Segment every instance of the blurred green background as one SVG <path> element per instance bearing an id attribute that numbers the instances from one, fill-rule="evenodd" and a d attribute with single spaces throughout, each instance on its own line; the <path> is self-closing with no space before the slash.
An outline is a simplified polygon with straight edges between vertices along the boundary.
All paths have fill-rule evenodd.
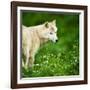
<path id="1" fill-rule="evenodd" d="M 60 40 L 56 43 L 54 43 L 50 41 L 41 47 L 35 57 L 35 63 L 33 68 L 31 69 L 25 70 L 22 66 L 22 77 L 38 77 L 61 76 L 79 75 L 79 14 L 64 13 L 42 12 L 34 12 L 26 11 L 28 12 L 22 11 L 21 16 L 21 21 L 23 25 L 28 26 L 33 26 L 37 25 L 42 24 L 47 21 L 51 21 L 55 19 L 56 19 L 56 23 L 58 31 L 57 30 L 57 35 L 59 39 Z M 22 57 L 25 61 L 25 58 L 22 54 Z"/>

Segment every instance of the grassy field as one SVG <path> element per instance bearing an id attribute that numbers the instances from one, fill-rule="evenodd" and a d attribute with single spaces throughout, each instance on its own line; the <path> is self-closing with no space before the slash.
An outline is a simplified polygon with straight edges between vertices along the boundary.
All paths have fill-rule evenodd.
<path id="1" fill-rule="evenodd" d="M 41 47 L 38 52 L 35 58 L 35 64 L 33 68 L 32 69 L 24 70 L 26 69 L 22 68 L 22 77 L 42 77 L 57 76 L 61 76 L 74 75 L 78 75 L 79 73 L 79 16 L 78 14 L 56 13 L 58 14 L 53 13 L 43 12 L 22 12 L 22 24 L 26 26 L 33 26 L 41 24 L 45 22 L 46 21 L 51 21 L 55 19 L 56 19 L 56 23 L 58 30 L 57 34 L 59 39 L 60 40 L 56 43 L 54 43 L 50 41 Z M 22 54 L 22 58 L 25 59 L 23 55 Z"/>

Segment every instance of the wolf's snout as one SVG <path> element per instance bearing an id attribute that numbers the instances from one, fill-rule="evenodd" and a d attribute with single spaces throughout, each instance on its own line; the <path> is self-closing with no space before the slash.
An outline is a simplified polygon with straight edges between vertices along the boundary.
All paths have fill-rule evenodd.
<path id="1" fill-rule="evenodd" d="M 58 39 L 55 41 L 58 42 Z"/>

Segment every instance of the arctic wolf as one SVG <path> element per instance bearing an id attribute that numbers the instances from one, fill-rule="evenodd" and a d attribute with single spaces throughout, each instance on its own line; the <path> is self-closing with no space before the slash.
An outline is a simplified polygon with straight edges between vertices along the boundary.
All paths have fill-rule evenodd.
<path id="1" fill-rule="evenodd" d="M 48 21 L 40 25 L 28 27 L 22 25 L 22 45 L 23 53 L 26 58 L 25 63 L 24 61 L 23 65 L 25 68 L 32 67 L 34 64 L 35 59 L 35 55 L 37 51 L 43 43 L 45 43 L 50 40 L 53 42 L 57 42 L 58 39 L 57 34 L 56 20 L 52 20 L 54 21 L 48 22 Z"/>

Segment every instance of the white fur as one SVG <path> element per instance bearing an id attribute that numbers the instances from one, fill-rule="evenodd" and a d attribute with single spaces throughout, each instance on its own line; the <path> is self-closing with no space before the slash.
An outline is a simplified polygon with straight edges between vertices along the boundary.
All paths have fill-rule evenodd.
<path id="1" fill-rule="evenodd" d="M 35 55 L 37 51 L 40 47 L 40 45 L 41 45 L 49 40 L 54 41 L 52 42 L 56 42 L 57 38 L 58 39 L 57 35 L 57 31 L 56 22 L 54 19 L 52 22 L 46 22 L 43 24 L 35 26 L 30 27 L 22 26 L 22 44 L 23 52 L 26 58 L 25 63 L 25 68 L 32 67 L 34 63 L 35 59 Z"/>

